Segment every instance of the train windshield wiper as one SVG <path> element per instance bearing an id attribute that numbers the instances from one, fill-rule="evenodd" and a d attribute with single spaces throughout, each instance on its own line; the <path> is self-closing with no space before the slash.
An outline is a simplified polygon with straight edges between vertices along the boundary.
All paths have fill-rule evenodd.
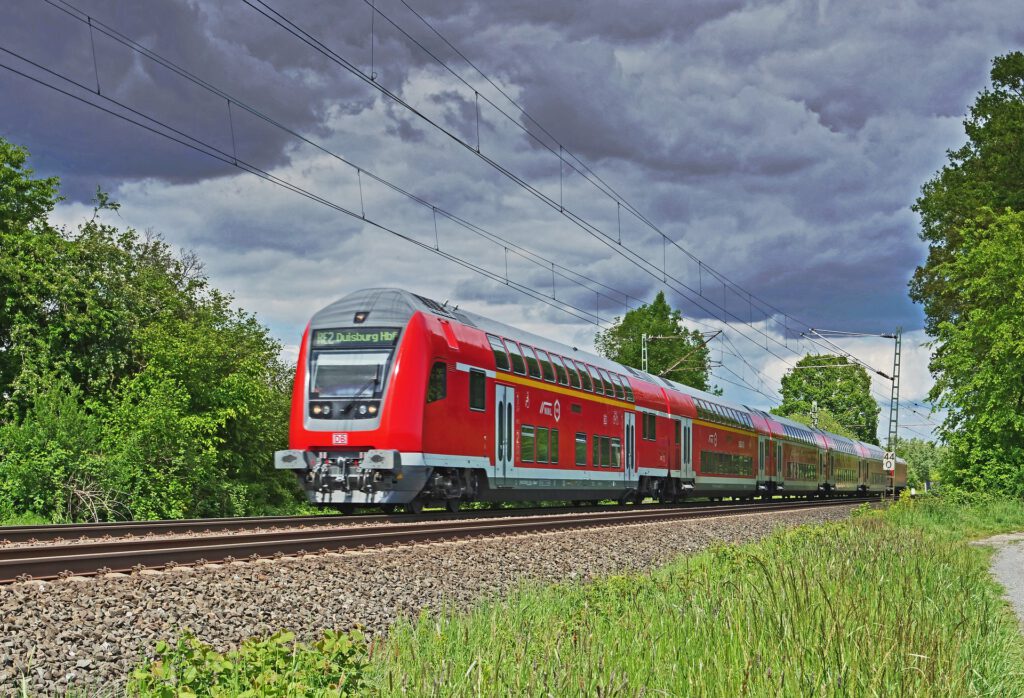
<path id="1" fill-rule="evenodd" d="M 373 378 L 368 381 L 355 392 L 342 410 L 343 414 L 348 412 L 355 403 L 356 399 L 360 397 L 370 388 L 376 389 L 376 387 L 380 381 L 381 366 L 378 364 L 375 369 L 375 374 Z"/>

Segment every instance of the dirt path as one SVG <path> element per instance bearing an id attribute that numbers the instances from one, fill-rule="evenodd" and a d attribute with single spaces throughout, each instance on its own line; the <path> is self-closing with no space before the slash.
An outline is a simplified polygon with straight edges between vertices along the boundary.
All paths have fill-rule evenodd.
<path id="1" fill-rule="evenodd" d="M 1020 620 L 1022 632 L 1024 632 L 1024 532 L 999 535 L 977 542 L 981 544 L 995 546 L 997 552 L 992 563 L 992 572 L 996 579 L 1006 588 L 1006 598 L 1010 601 Z"/>

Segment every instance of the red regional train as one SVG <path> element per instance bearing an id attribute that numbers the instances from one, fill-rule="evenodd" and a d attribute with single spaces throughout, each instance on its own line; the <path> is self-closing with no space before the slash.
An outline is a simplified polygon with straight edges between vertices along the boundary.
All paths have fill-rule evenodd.
<path id="1" fill-rule="evenodd" d="M 353 293 L 316 312 L 305 331 L 299 353 L 290 420 L 290 449 L 275 453 L 275 468 L 296 471 L 311 502 L 347 510 L 362 505 L 419 512 L 426 505 L 444 504 L 453 512 L 465 501 L 614 499 L 624 502 L 654 498 L 667 503 L 687 497 L 751 497 L 761 495 L 853 495 L 906 487 L 906 463 L 898 459 L 894 477 L 883 469 L 883 451 L 876 446 L 817 430 L 428 299 L 402 289 L 370 289 Z"/>

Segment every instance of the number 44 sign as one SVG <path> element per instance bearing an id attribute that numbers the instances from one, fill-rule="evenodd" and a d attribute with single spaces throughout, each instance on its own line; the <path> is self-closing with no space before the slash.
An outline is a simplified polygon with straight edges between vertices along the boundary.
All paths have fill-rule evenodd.
<path id="1" fill-rule="evenodd" d="M 895 470 L 896 460 L 896 456 L 895 452 L 885 452 L 883 460 L 883 470 L 886 471 L 891 472 Z"/>

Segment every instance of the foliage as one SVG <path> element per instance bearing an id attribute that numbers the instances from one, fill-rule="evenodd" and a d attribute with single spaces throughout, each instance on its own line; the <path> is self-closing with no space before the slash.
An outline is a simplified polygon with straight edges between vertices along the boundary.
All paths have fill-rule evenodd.
<path id="1" fill-rule="evenodd" d="M 981 209 L 986 207 L 1001 212 L 1008 208 L 1018 212 L 1024 210 L 1024 53 L 1017 51 L 994 58 L 991 74 L 992 88 L 983 90 L 978 96 L 964 124 L 968 141 L 959 150 L 948 152 L 949 162 L 923 188 L 914 208 L 921 215 L 921 238 L 930 244 L 927 261 L 916 270 L 910 285 L 911 298 L 924 305 L 928 332 L 934 335 L 942 322 L 958 323 L 971 308 L 943 272 L 948 265 L 971 246 L 964 230 L 971 228 Z"/>
<path id="2" fill-rule="evenodd" d="M 267 638 L 247 640 L 237 650 L 221 653 L 187 633 L 174 644 L 157 643 L 155 659 L 134 671 L 127 694 L 144 698 L 231 697 L 292 698 L 363 695 L 365 690 L 366 642 L 358 630 L 349 633 L 327 630 L 321 639 L 310 645 L 296 641 L 293 633 L 281 631 Z"/>
<path id="3" fill-rule="evenodd" d="M 839 420 L 828 410 L 824 408 L 819 408 L 817 415 L 817 428 L 835 434 L 858 440 L 859 436 L 839 422 Z M 795 413 L 786 415 L 783 415 L 778 412 L 778 408 L 773 408 L 772 413 L 779 415 L 808 426 L 814 426 L 815 420 L 810 414 Z"/>
<path id="4" fill-rule="evenodd" d="M 592 583 L 523 590 L 506 599 L 489 602 L 466 614 L 423 615 L 417 622 L 400 622 L 373 660 L 372 677 L 382 695 L 691 695 L 710 696 L 767 695 L 1024 695 L 1024 640 L 988 571 L 989 551 L 962 542 L 968 534 L 1024 526 L 1024 503 L 1002 500 L 996 518 L 986 506 L 949 505 L 934 497 L 902 502 L 881 513 L 869 510 L 849 521 L 777 532 L 762 542 L 741 547 L 721 545 L 699 555 L 685 557 L 652 574 L 611 577 Z"/>
<path id="5" fill-rule="evenodd" d="M 844 430 L 840 434 L 853 434 L 855 438 L 867 442 L 877 444 L 878 417 L 880 410 L 870 394 L 870 379 L 864 367 L 851 363 L 844 357 L 827 354 L 810 354 L 800 359 L 781 380 L 781 394 L 784 402 L 772 411 L 782 416 L 810 415 L 815 401 L 819 412 L 826 410 Z M 828 430 L 819 419 L 820 427 Z"/>
<path id="6" fill-rule="evenodd" d="M 922 488 L 926 482 L 933 482 L 939 480 L 948 463 L 948 448 L 943 445 L 917 438 L 908 439 L 898 438 L 896 446 L 896 453 L 907 461 L 908 467 L 908 484 L 913 487 Z"/>
<path id="7" fill-rule="evenodd" d="M 930 398 L 948 411 L 941 433 L 951 450 L 944 482 L 971 488 L 995 488 L 1008 493 L 1024 494 L 1024 371 L 1024 315 L 1022 309 L 1024 286 L 1020 273 L 1024 259 L 1022 232 L 1024 205 L 1024 53 L 1018 51 L 994 58 L 991 74 L 992 86 L 979 94 L 964 123 L 967 139 L 965 146 L 949 153 L 949 162 L 925 185 L 915 207 L 921 216 L 921 238 L 930 244 L 928 258 L 916 271 L 910 285 L 911 298 L 923 305 L 929 333 L 935 338 L 930 368 L 937 379 Z"/>
<path id="8" fill-rule="evenodd" d="M 194 254 L 175 255 L 160 238 L 114 227 L 104 217 L 119 207 L 99 191 L 93 216 L 71 231 L 54 229 L 45 219 L 57 201 L 55 180 L 34 180 L 24 165 L 24 152 L 0 140 L 0 235 L 0 321 L 0 494 L 4 518 L 29 513 L 55 520 L 254 514 L 298 507 L 300 499 L 292 476 L 269 469 L 273 451 L 286 443 L 291 369 L 277 358 L 281 347 L 252 316 L 231 306 L 231 298 L 210 287 Z"/>
<path id="9" fill-rule="evenodd" d="M 958 305 L 963 309 L 958 320 L 940 321 L 935 328 L 935 348 L 930 367 L 936 379 L 931 396 L 936 405 L 949 409 L 941 432 L 950 449 L 950 461 L 943 478 L 948 483 L 976 489 L 992 489 L 1019 495 L 1024 494 L 1024 359 L 1024 231 L 1024 212 L 996 213 L 986 210 L 960 228 L 963 250 L 942 264 L 939 272 L 956 291 Z"/>
<path id="10" fill-rule="evenodd" d="M 652 337 L 671 337 L 671 339 L 655 339 L 648 342 L 648 372 L 654 375 L 660 375 L 683 384 L 703 390 L 709 390 L 710 366 L 710 351 L 701 332 L 684 328 L 680 311 L 672 308 L 668 303 L 663 292 L 659 292 L 652 302 L 628 311 L 624 316 L 617 318 L 611 327 L 597 333 L 595 344 L 600 354 L 614 361 L 637 368 L 642 368 L 642 335 L 646 334 Z"/>

